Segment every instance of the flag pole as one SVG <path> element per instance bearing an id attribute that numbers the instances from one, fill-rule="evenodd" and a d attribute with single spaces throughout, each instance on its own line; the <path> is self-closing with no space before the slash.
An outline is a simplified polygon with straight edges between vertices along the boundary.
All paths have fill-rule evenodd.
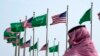
<path id="1" fill-rule="evenodd" d="M 93 21 L 92 16 L 93 6 L 93 2 L 91 2 L 91 11 L 90 15 L 91 19 L 91 40 L 92 38 L 92 19 Z"/>
<path id="2" fill-rule="evenodd" d="M 19 43 L 17 44 L 19 44 L 18 49 L 18 56 L 20 56 L 20 37 L 21 33 L 20 31 L 18 39 Z M 21 20 L 20 18 L 20 22 L 21 24 Z"/>
<path id="3" fill-rule="evenodd" d="M 58 56 L 59 56 L 59 41 L 58 43 Z"/>
<path id="4" fill-rule="evenodd" d="M 38 56 L 38 51 L 39 41 L 39 37 L 37 41 L 38 42 L 37 45 L 37 56 Z"/>
<path id="5" fill-rule="evenodd" d="M 33 44 L 34 46 L 35 36 L 35 30 L 33 26 Z M 33 19 L 35 16 L 35 12 L 33 12 Z M 33 56 L 34 56 L 34 48 L 33 50 Z"/>
<path id="6" fill-rule="evenodd" d="M 29 39 L 32 40 L 32 35 L 31 37 L 30 35 L 31 38 Z M 31 41 L 30 42 L 30 48 L 31 46 Z M 30 56 L 31 56 L 31 50 L 30 52 Z"/>
<path id="7" fill-rule="evenodd" d="M 30 56 L 31 56 L 31 50 L 29 55 Z"/>
<path id="8" fill-rule="evenodd" d="M 68 10 L 69 6 L 67 5 L 66 17 L 66 51 L 67 49 L 67 43 L 68 41 L 67 42 L 68 38 L 67 34 L 68 32 Z"/>
<path id="9" fill-rule="evenodd" d="M 24 28 L 25 30 L 24 35 L 23 42 L 26 42 L 26 28 Z M 25 50 L 26 52 L 25 47 L 23 51 L 23 56 L 25 56 Z M 27 17 L 26 15 L 26 19 L 27 21 Z"/>
<path id="10" fill-rule="evenodd" d="M 53 46 L 55 46 L 55 42 L 56 38 L 54 38 L 54 41 Z M 55 53 L 53 49 L 53 56 L 55 56 Z"/>
<path id="11" fill-rule="evenodd" d="M 46 21 L 46 45 L 48 42 L 48 15 L 49 9 L 47 7 L 47 14 L 46 18 L 47 16 Z M 46 56 L 48 56 L 48 48 L 46 50 Z M 48 47 L 48 45 L 46 46 Z"/>
<path id="12" fill-rule="evenodd" d="M 15 56 L 17 56 L 17 46 L 16 44 L 15 51 Z"/>
<path id="13" fill-rule="evenodd" d="M 15 56 L 17 56 L 17 44 L 16 42 L 15 52 Z M 18 56 L 20 56 L 20 46 L 18 46 Z M 20 34 L 22 33 L 19 33 L 18 40 L 20 39 Z M 21 20 L 20 21 L 21 23 Z M 19 40 L 19 42 L 20 42 L 20 41 Z"/>

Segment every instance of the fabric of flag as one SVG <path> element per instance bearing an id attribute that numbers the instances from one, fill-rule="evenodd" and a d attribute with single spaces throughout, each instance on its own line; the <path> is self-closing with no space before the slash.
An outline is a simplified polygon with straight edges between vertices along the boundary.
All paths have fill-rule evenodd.
<path id="1" fill-rule="evenodd" d="M 24 27 L 22 23 L 21 22 L 19 23 L 11 23 L 11 31 L 16 32 L 20 32 L 24 31 Z"/>
<path id="2" fill-rule="evenodd" d="M 85 13 L 81 18 L 79 22 L 79 24 L 82 24 L 84 22 L 92 20 L 91 19 L 91 9 L 88 9 Z"/>
<path id="3" fill-rule="evenodd" d="M 49 48 L 49 52 L 58 52 L 58 45 L 54 46 Z"/>
<path id="4" fill-rule="evenodd" d="M 24 44 L 20 47 L 23 48 L 30 47 L 30 40 L 26 41 L 28 42 L 22 43 Z"/>
<path id="5" fill-rule="evenodd" d="M 33 17 L 29 18 L 29 19 L 24 21 L 23 24 L 24 22 L 24 27 L 27 28 L 32 28 L 32 26 L 31 22 L 33 19 Z"/>
<path id="6" fill-rule="evenodd" d="M 17 44 L 16 43 L 12 43 L 13 46 L 17 46 Z"/>
<path id="7" fill-rule="evenodd" d="M 49 25 L 52 25 L 60 23 L 66 23 L 66 11 L 62 13 L 57 15 L 52 16 L 52 20 L 53 22 Z"/>
<path id="8" fill-rule="evenodd" d="M 45 26 L 46 24 L 46 22 L 47 14 L 39 16 L 38 16 L 34 18 L 33 19 L 31 22 L 32 23 L 32 27 L 34 27 Z"/>
<path id="9" fill-rule="evenodd" d="M 19 41 L 18 45 L 21 46 L 23 45 L 23 38 L 20 38 Z"/>
<path id="10" fill-rule="evenodd" d="M 19 33 L 12 32 L 10 27 L 8 28 L 4 31 L 4 39 L 13 38 L 15 38 L 19 36 Z"/>
<path id="11" fill-rule="evenodd" d="M 16 38 L 16 34 L 5 31 L 4 34 L 4 39 L 12 38 Z"/>
<path id="12" fill-rule="evenodd" d="M 32 46 L 30 46 L 29 51 L 34 50 L 32 49 L 37 49 L 38 47 L 38 42 L 37 42 Z"/>
<path id="13" fill-rule="evenodd" d="M 16 43 L 16 38 L 8 38 L 7 41 L 7 43 Z"/>
<path id="14" fill-rule="evenodd" d="M 42 51 L 47 49 L 47 45 L 49 44 L 47 44 L 43 45 L 43 47 L 39 50 Z"/>
<path id="15" fill-rule="evenodd" d="M 19 46 L 19 39 L 17 37 L 15 42 L 12 42 L 12 45 L 15 46 Z"/>
<path id="16" fill-rule="evenodd" d="M 12 32 L 10 27 L 9 27 L 5 30 L 8 32 L 13 33 L 15 32 Z"/>
<path id="17" fill-rule="evenodd" d="M 12 45 L 15 46 L 22 46 L 23 44 L 23 38 L 19 39 L 17 39 L 15 43 L 13 41 Z"/>

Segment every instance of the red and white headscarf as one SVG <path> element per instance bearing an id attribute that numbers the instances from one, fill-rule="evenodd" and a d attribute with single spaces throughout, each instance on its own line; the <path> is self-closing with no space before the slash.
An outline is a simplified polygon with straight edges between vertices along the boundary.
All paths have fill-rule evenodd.
<path id="1" fill-rule="evenodd" d="M 67 50 L 63 56 L 98 56 L 98 55 L 92 41 L 90 35 L 88 31 L 84 25 L 80 26 L 77 26 L 73 28 L 68 32 L 69 38 L 69 43 L 70 49 L 69 47 L 68 52 Z"/>

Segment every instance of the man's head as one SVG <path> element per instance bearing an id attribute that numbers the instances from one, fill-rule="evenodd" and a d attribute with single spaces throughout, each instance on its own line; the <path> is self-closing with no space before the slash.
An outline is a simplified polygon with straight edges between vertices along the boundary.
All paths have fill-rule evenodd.
<path id="1" fill-rule="evenodd" d="M 69 45 L 72 45 L 79 44 L 82 40 L 90 37 L 90 35 L 88 31 L 85 26 L 86 25 L 81 25 L 77 26 L 71 29 L 71 31 L 70 29 L 68 33 L 69 37 Z"/>

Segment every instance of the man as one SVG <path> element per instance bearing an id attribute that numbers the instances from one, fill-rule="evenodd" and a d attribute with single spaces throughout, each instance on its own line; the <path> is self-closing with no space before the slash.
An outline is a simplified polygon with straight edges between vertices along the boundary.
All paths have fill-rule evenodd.
<path id="1" fill-rule="evenodd" d="M 85 26 L 86 25 L 80 25 L 82 26 L 77 26 L 71 29 L 71 31 L 70 29 L 68 33 L 69 37 L 69 46 L 70 46 L 68 50 L 68 51 L 65 52 L 64 56 L 98 56 L 98 55 L 92 41 L 89 33 Z"/>

